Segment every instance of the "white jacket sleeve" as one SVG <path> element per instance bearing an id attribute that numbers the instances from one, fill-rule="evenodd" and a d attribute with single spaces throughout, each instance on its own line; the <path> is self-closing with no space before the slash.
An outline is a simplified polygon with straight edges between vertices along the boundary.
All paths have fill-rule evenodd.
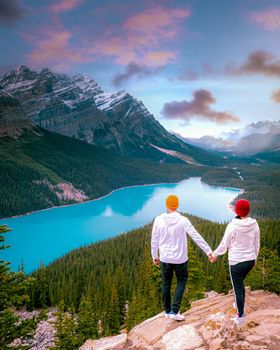
<path id="1" fill-rule="evenodd" d="M 256 229 L 254 241 L 256 256 L 257 257 L 258 257 L 260 246 L 260 230 L 258 225 L 256 222 Z"/>
<path id="2" fill-rule="evenodd" d="M 229 224 L 226 229 L 222 240 L 219 245 L 214 251 L 213 254 L 214 256 L 223 255 L 227 250 L 231 241 L 233 232 L 232 229 L 231 225 Z"/>
<path id="3" fill-rule="evenodd" d="M 153 259 L 158 258 L 159 240 L 159 234 L 157 228 L 157 217 L 154 221 L 153 228 L 152 228 L 151 245 L 151 254 Z"/>
<path id="4" fill-rule="evenodd" d="M 209 255 L 212 251 L 212 250 L 205 240 L 203 238 L 196 230 L 189 220 L 187 220 L 185 226 L 186 231 L 187 233 L 198 246 L 204 251 L 206 255 Z"/>

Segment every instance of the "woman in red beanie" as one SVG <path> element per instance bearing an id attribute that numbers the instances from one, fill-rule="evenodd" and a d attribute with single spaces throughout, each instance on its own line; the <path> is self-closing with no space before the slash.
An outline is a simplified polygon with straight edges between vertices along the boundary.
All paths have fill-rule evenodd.
<path id="1" fill-rule="evenodd" d="M 241 324 L 244 320 L 245 316 L 244 312 L 245 298 L 245 294 L 244 279 L 254 266 L 259 252 L 260 240 L 260 232 L 258 224 L 256 220 L 249 217 L 248 216 L 250 209 L 250 202 L 246 200 L 242 199 L 237 201 L 235 208 L 236 216 L 227 226 L 224 236 L 220 244 L 212 254 L 212 262 L 216 261 L 218 255 L 221 255 L 228 251 L 229 267 L 230 275 L 235 295 L 235 303 L 238 311 L 233 320 L 236 324 Z"/>

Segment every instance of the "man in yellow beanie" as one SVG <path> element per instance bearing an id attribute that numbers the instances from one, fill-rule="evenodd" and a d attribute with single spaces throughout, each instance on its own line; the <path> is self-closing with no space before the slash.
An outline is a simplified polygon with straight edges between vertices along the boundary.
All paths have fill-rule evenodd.
<path id="1" fill-rule="evenodd" d="M 174 195 L 169 195 L 166 200 L 167 212 L 160 215 L 155 218 L 152 231 L 151 246 L 151 251 L 154 264 L 161 266 L 162 276 L 162 289 L 165 312 L 165 317 L 173 319 L 177 321 L 183 321 L 184 317 L 179 311 L 182 298 L 188 278 L 188 259 L 187 236 L 190 236 L 197 245 L 207 254 L 210 260 L 212 257 L 212 250 L 206 242 L 196 230 L 187 218 L 176 211 L 179 205 L 179 201 L 178 197 Z M 174 272 L 177 278 L 177 285 L 174 296 L 173 302 L 171 305 L 171 285 Z M 160 257 L 157 255 L 159 250 Z"/>

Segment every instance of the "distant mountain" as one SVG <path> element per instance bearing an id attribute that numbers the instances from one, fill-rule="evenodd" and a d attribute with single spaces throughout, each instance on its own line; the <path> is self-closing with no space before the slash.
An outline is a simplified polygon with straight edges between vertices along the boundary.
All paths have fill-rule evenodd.
<path id="1" fill-rule="evenodd" d="M 48 130 L 79 139 L 89 143 L 113 150 L 121 154 L 141 158 L 145 158 L 163 162 L 185 162 L 194 164 L 221 165 L 223 162 L 221 158 L 183 142 L 165 130 L 162 126 L 147 109 L 142 102 L 123 90 L 116 93 L 105 93 L 93 79 L 79 75 L 71 76 L 55 73 L 46 68 L 37 73 L 22 65 L 21 67 L 4 75 L 0 79 L 0 85 L 9 93 L 18 99 L 21 103 L 26 115 L 38 125 Z"/>
<path id="2" fill-rule="evenodd" d="M 260 153 L 275 152 L 279 152 L 280 148 L 280 121 L 261 121 L 256 123 L 252 123 L 241 129 L 234 130 L 228 133 L 225 133 L 219 138 L 209 136 L 205 136 L 196 139 L 184 138 L 177 134 L 178 137 L 185 142 L 203 148 L 203 149 L 234 153 L 240 155 L 255 155 Z"/>

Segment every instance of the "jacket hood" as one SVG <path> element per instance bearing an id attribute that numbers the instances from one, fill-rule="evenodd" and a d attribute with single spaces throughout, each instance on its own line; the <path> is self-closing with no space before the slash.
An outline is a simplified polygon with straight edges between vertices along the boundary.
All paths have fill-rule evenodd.
<path id="1" fill-rule="evenodd" d="M 232 223 L 234 227 L 238 228 L 242 228 L 246 229 L 252 228 L 257 224 L 256 220 L 249 217 L 248 217 L 244 219 L 236 219 L 236 218 L 232 220 Z"/>
<path id="2" fill-rule="evenodd" d="M 169 213 L 165 213 L 161 215 L 162 220 L 164 221 L 167 226 L 173 226 L 177 224 L 180 220 L 181 219 L 181 215 L 177 212 L 173 212 Z"/>

